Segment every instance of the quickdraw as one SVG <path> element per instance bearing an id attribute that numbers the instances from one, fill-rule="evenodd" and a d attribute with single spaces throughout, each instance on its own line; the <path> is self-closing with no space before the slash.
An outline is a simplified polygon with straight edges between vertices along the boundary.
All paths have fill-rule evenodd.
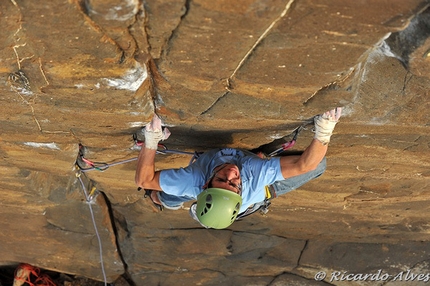
<path id="1" fill-rule="evenodd" d="M 139 158 L 137 157 L 111 163 L 99 162 L 95 162 L 88 159 L 84 157 L 84 151 L 85 147 L 79 143 L 79 152 L 76 164 L 82 172 L 87 172 L 95 170 L 102 172 L 106 171 L 110 167 L 135 161 Z M 157 154 L 167 155 L 168 154 L 177 154 L 192 155 L 192 160 L 191 158 L 190 164 L 194 162 L 203 152 L 190 152 L 174 150 L 170 150 L 163 144 L 158 144 L 159 150 L 157 150 Z M 142 143 L 136 143 L 137 146 L 141 146 Z"/>
<path id="2" fill-rule="evenodd" d="M 294 135 L 291 141 L 285 143 L 281 145 L 281 147 L 275 150 L 266 156 L 270 157 L 273 157 L 278 155 L 291 148 L 295 145 L 299 132 L 305 127 L 301 126 L 294 131 Z"/>

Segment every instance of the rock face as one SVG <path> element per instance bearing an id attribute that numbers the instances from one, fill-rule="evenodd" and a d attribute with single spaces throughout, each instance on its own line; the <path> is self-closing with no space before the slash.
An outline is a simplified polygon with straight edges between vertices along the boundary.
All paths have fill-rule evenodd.
<path id="1" fill-rule="evenodd" d="M 418 285 L 429 279 L 429 240 L 428 203 L 430 199 L 429 89 L 430 11 L 428 1 L 411 0 L 393 1 L 254 1 L 168 1 L 61 0 L 45 1 L 1 1 L 0 87 L 1 91 L 0 181 L 1 205 L 0 265 L 13 265 L 23 262 L 47 269 L 112 282 L 121 276 L 134 285 L 304 285 L 325 284 L 342 285 L 346 283 L 388 285 L 409 279 L 410 285 Z M 323 176 L 274 201 L 267 215 L 255 214 L 222 231 L 201 229 L 188 215 L 187 210 L 157 212 L 134 186 L 134 173 L 138 151 L 132 136 L 157 112 L 170 127 L 173 135 L 165 142 L 168 149 L 192 152 L 223 146 L 253 149 L 271 142 L 278 143 L 309 118 L 335 106 L 344 106 L 345 115 L 337 126 L 327 155 L 328 169 Z M 81 149 L 92 162 L 126 162 L 100 171 L 82 172 L 74 164 Z M 187 154 L 170 154 L 157 157 L 157 169 L 186 166 L 191 158 Z M 304 150 L 313 136 L 309 128 L 301 133 L 294 150 Z M 372 274 L 367 278 L 347 274 Z M 313 279 L 321 271 L 327 276 Z"/>

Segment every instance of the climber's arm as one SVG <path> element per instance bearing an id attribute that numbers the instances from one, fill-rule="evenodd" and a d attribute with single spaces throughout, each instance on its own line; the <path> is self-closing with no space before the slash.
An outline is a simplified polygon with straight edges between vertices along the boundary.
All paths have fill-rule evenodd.
<path id="1" fill-rule="evenodd" d="M 139 188 L 155 190 L 161 190 L 159 179 L 160 177 L 160 171 L 155 171 L 155 158 L 158 146 L 158 142 L 167 139 L 170 135 L 170 131 L 166 128 L 162 129 L 161 122 L 160 118 L 155 114 L 152 121 L 142 130 L 145 136 L 145 142 L 139 154 L 135 176 L 135 180 L 136 184 Z"/>
<path id="2" fill-rule="evenodd" d="M 316 169 L 319 164 L 323 159 L 328 149 L 328 145 L 325 145 L 316 139 L 313 139 L 311 143 L 301 155 L 297 156 L 287 156 L 281 157 L 280 161 L 282 174 L 285 179 L 303 174 Z"/>
<path id="3" fill-rule="evenodd" d="M 285 179 L 303 174 L 316 169 L 319 164 L 327 153 L 328 145 L 332 133 L 337 122 L 341 115 L 342 108 L 337 108 L 315 117 L 315 136 L 311 143 L 300 156 L 287 156 L 281 157 L 280 161 L 282 174 Z"/>
<path id="4" fill-rule="evenodd" d="M 136 184 L 139 188 L 155 190 L 162 190 L 159 183 L 160 171 L 155 171 L 155 160 L 156 150 L 150 149 L 143 146 L 139 154 L 138 158 L 137 167 L 135 175 L 135 180 Z"/>

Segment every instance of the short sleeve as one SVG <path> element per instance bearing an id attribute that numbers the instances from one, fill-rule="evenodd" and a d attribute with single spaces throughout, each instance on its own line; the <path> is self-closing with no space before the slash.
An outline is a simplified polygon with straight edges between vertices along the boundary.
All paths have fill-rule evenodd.
<path id="1" fill-rule="evenodd" d="M 204 184 L 204 177 L 203 173 L 195 168 L 192 165 L 185 168 L 173 169 L 162 170 L 160 173 L 160 184 L 162 191 L 168 194 L 178 196 L 187 196 L 191 197 L 196 198 L 201 191 Z"/>
<path id="2" fill-rule="evenodd" d="M 241 211 L 243 211 L 252 204 L 262 202 L 265 198 L 265 186 L 270 185 L 277 181 L 284 179 L 282 175 L 280 164 L 280 158 L 276 157 L 268 159 L 263 159 L 252 157 L 242 163 L 242 177 L 243 191 L 242 196 L 243 202 Z"/>

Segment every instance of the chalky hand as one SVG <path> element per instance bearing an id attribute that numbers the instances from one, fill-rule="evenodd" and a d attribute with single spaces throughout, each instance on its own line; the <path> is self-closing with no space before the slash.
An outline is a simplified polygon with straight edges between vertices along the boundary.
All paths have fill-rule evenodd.
<path id="1" fill-rule="evenodd" d="M 315 134 L 314 138 L 318 140 L 325 145 L 326 145 L 330 142 L 330 138 L 333 132 L 335 126 L 341 116 L 342 110 L 341 106 L 334 109 L 329 111 L 328 111 L 321 115 L 319 115 L 314 118 L 315 128 Z"/>
<path id="2" fill-rule="evenodd" d="M 157 150 L 159 141 L 165 140 L 171 135 L 170 131 L 166 128 L 163 129 L 161 119 L 157 116 L 159 115 L 154 114 L 154 116 L 150 123 L 148 123 L 142 131 L 143 131 L 145 138 L 145 148 L 155 150 Z"/>

